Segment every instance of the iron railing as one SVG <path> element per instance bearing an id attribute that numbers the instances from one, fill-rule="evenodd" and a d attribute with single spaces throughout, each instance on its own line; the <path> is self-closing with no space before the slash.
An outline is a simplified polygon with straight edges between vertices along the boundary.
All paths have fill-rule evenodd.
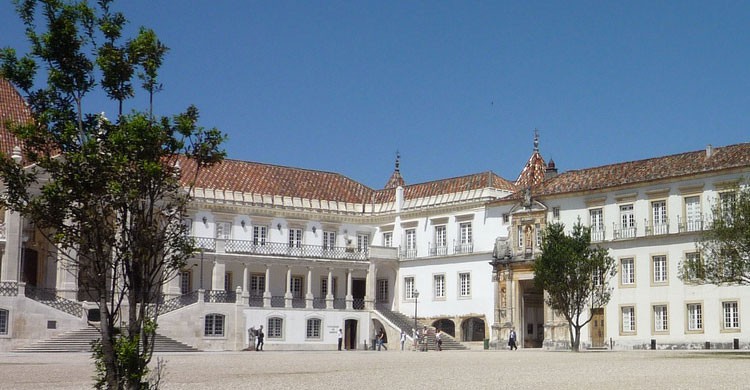
<path id="1" fill-rule="evenodd" d="M 592 227 L 591 230 L 591 241 L 594 242 L 600 242 L 604 241 L 605 237 L 605 229 L 602 227 L 596 228 Z"/>
<path id="2" fill-rule="evenodd" d="M 635 238 L 637 229 L 635 225 L 631 227 L 619 227 L 615 224 L 613 231 L 613 236 L 615 240 L 622 239 L 628 239 Z"/>
<path id="3" fill-rule="evenodd" d="M 161 315 L 190 305 L 198 302 L 198 291 L 193 291 L 189 293 L 182 295 L 160 302 L 159 309 L 159 314 Z"/>
<path id="4" fill-rule="evenodd" d="M 678 232 L 682 233 L 687 232 L 697 232 L 702 231 L 706 229 L 707 225 L 701 216 L 684 221 L 678 215 Z"/>
<path id="5" fill-rule="evenodd" d="M 347 247 L 333 247 L 321 245 L 295 244 L 290 244 L 287 242 L 275 242 L 252 240 L 219 239 L 202 237 L 194 237 L 196 247 L 209 252 L 217 252 L 217 241 L 223 241 L 223 248 L 225 253 L 291 257 L 333 259 L 364 261 L 368 260 L 368 251 L 349 246 Z"/>
<path id="6" fill-rule="evenodd" d="M 82 304 L 56 295 L 56 289 L 40 288 L 33 286 L 27 284 L 25 288 L 25 296 L 36 301 L 56 309 L 77 317 L 82 317 L 84 310 Z"/>
<path id="7" fill-rule="evenodd" d="M 237 295 L 235 291 L 217 290 L 206 290 L 204 293 L 204 302 L 211 303 L 235 303 Z"/>
<path id="8" fill-rule="evenodd" d="M 0 296 L 17 296 L 18 294 L 18 283 L 16 282 L 0 282 Z"/>

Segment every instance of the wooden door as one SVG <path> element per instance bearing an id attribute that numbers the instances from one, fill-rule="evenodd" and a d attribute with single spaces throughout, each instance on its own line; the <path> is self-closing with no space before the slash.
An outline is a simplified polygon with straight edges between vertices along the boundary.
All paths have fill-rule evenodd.
<path id="1" fill-rule="evenodd" d="M 590 324 L 591 343 L 592 347 L 597 348 L 605 347 L 605 332 L 604 311 L 603 307 L 591 310 L 593 315 Z"/>

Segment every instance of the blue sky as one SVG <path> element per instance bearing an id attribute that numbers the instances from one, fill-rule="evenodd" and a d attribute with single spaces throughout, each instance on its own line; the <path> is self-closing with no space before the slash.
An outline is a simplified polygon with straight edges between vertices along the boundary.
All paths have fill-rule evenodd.
<path id="1" fill-rule="evenodd" d="M 170 50 L 160 76 L 165 89 L 156 99 L 158 113 L 173 114 L 193 103 L 200 108 L 202 125 L 221 129 L 230 136 L 226 146 L 229 158 L 336 172 L 375 188 L 382 188 L 391 173 L 397 149 L 401 154 L 401 171 L 408 184 L 492 170 L 506 179 L 515 180 L 532 151 L 534 128 L 539 129 L 541 154 L 563 171 L 702 149 L 709 143 L 717 146 L 750 141 L 750 1 L 521 1 L 517 2 L 431 1 L 185 1 L 133 0 L 114 4 L 127 15 L 133 29 L 141 25 L 153 28 Z M 23 31 L 10 1 L 0 2 L 0 46 L 24 47 Z M 92 112 L 114 112 L 114 105 L 93 98 L 86 108 Z M 143 108 L 146 100 L 137 100 L 130 108 Z"/>

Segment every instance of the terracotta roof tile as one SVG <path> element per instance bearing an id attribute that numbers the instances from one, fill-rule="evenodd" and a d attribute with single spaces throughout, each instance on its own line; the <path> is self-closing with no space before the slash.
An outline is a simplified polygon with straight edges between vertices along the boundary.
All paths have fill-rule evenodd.
<path id="1" fill-rule="evenodd" d="M 32 121 L 31 113 L 22 96 L 17 91 L 10 82 L 0 77 L 0 151 L 9 156 L 12 152 L 13 147 L 21 144 L 18 140 L 9 130 L 6 125 L 7 121 L 20 122 Z"/>
<path id="2" fill-rule="evenodd" d="M 490 171 L 452 178 L 404 186 L 404 199 L 411 199 L 434 196 L 444 194 L 456 193 L 464 191 L 486 188 L 494 188 L 502 190 L 512 191 L 516 191 L 516 186 L 510 182 Z M 395 189 L 384 189 L 376 192 L 375 199 L 376 203 L 394 202 L 395 198 Z"/>
<path id="3" fill-rule="evenodd" d="M 547 166 L 544 160 L 539 152 L 536 149 L 527 162 L 515 183 L 517 187 L 522 189 L 534 186 L 542 182 L 544 179 Z"/>

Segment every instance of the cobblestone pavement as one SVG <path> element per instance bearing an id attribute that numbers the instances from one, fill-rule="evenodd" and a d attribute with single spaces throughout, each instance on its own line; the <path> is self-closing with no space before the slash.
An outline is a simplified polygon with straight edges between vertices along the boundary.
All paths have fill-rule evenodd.
<path id="1" fill-rule="evenodd" d="M 319 352 L 207 352 L 157 355 L 166 360 L 166 375 L 162 389 L 455 389 L 596 389 L 729 389 L 750 388 L 750 384 L 745 375 L 750 364 L 750 352 L 666 351 L 592 352 L 574 353 L 533 350 L 511 351 L 378 352 L 367 351 Z M 33 353 L 0 353 L 0 389 L 91 389 L 93 369 L 89 354 L 81 353 L 39 354 Z"/>

